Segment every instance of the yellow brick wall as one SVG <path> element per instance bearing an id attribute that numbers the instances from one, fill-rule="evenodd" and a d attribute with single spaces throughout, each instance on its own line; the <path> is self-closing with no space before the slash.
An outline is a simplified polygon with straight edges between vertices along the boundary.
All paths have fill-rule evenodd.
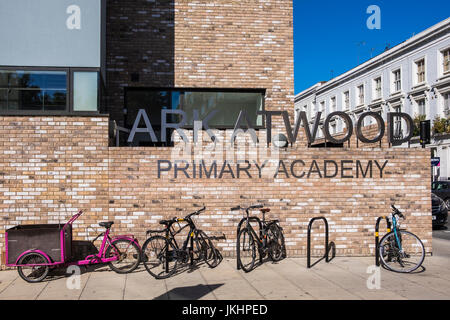
<path id="1" fill-rule="evenodd" d="M 75 226 L 75 237 L 80 238 L 92 238 L 100 229 L 97 223 L 103 220 L 114 220 L 113 233 L 135 233 L 142 243 L 145 239 L 145 230 L 160 227 L 158 220 L 183 215 L 204 205 L 208 209 L 197 218 L 198 226 L 213 235 L 225 234 L 226 240 L 218 242 L 226 257 L 235 253 L 236 227 L 243 213 L 228 210 L 234 205 L 260 203 L 272 208 L 268 218 L 278 218 L 284 229 L 289 256 L 305 256 L 307 223 L 313 216 L 326 216 L 330 224 L 330 239 L 336 243 L 338 255 L 373 255 L 373 228 L 377 217 L 390 213 L 389 204 L 394 203 L 404 211 L 407 219 L 403 225 L 424 240 L 427 251 L 431 251 L 431 214 L 429 149 L 335 148 L 331 149 L 309 148 L 298 145 L 281 152 L 279 158 L 288 164 L 301 158 L 307 166 L 315 160 L 323 171 L 323 160 L 359 160 L 366 165 L 368 160 L 388 161 L 381 179 L 374 165 L 372 178 L 320 178 L 316 172 L 308 178 L 299 179 L 280 173 L 276 180 L 272 175 L 259 178 L 254 167 L 250 170 L 252 180 L 242 173 L 238 180 L 225 172 L 222 179 L 186 178 L 182 173 L 175 179 L 172 172 L 157 178 L 157 160 L 171 160 L 173 148 L 129 147 L 108 147 L 108 118 L 70 117 L 0 117 L 0 248 L 4 249 L 4 233 L 7 228 L 20 224 L 63 222 L 80 208 L 87 209 Z M 321 251 L 323 229 L 315 229 L 313 246 L 315 254 Z"/>

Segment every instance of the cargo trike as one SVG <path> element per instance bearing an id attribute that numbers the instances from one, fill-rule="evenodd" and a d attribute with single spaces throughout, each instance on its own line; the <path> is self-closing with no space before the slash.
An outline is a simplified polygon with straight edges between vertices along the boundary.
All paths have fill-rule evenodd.
<path id="1" fill-rule="evenodd" d="M 5 234 L 6 252 L 6 266 L 11 267 L 16 267 L 21 278 L 28 282 L 40 282 L 47 276 L 51 268 L 66 267 L 73 265 L 84 266 L 99 264 L 108 264 L 111 269 L 118 273 L 129 273 L 137 268 L 141 260 L 141 248 L 136 238 L 132 235 L 110 236 L 110 230 L 114 222 L 100 222 L 99 226 L 107 229 L 90 242 L 95 249 L 94 242 L 103 235 L 100 249 L 94 253 L 77 257 L 72 239 L 72 223 L 83 214 L 81 209 L 77 214 L 73 215 L 66 224 L 51 224 L 21 225 L 8 229 Z"/>

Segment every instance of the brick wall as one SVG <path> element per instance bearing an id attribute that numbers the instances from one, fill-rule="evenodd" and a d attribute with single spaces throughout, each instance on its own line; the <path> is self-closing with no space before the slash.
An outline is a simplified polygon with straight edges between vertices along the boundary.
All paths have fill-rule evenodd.
<path id="1" fill-rule="evenodd" d="M 95 227 L 106 207 L 108 191 L 108 118 L 52 117 L 0 117 L 0 208 L 1 212 L 0 225 L 1 248 L 4 249 L 4 232 L 7 228 L 20 224 L 64 222 L 80 208 L 88 209 L 87 214 L 78 221 L 84 227 L 75 230 L 75 237 L 85 237 L 87 227 Z"/>
<path id="2" fill-rule="evenodd" d="M 233 179 L 230 173 L 224 173 L 222 179 L 204 178 L 187 178 L 181 171 L 175 180 L 173 172 L 163 173 L 158 180 L 157 160 L 172 159 L 173 148 L 120 148 L 108 147 L 108 118 L 56 117 L 1 117 L 0 123 L 0 204 L 2 213 L 0 221 L 0 248 L 4 248 L 4 230 L 17 224 L 50 223 L 67 220 L 71 214 L 80 208 L 88 209 L 76 225 L 75 235 L 79 238 L 93 237 L 99 229 L 97 222 L 103 220 L 115 220 L 114 233 L 135 233 L 142 242 L 145 238 L 145 230 L 160 227 L 157 220 L 183 215 L 205 204 L 208 210 L 197 218 L 199 227 L 213 235 L 226 234 L 226 240 L 218 243 L 226 256 L 234 255 L 235 229 L 243 213 L 229 211 L 230 207 L 240 204 L 262 203 L 273 209 L 267 218 L 279 218 L 285 232 L 289 256 L 305 255 L 307 224 L 311 217 L 324 215 L 330 220 L 330 240 L 335 241 L 338 255 L 367 255 L 373 253 L 373 230 L 376 217 L 390 212 L 389 205 L 394 203 L 406 212 L 407 219 L 404 225 L 423 239 L 427 251 L 431 251 L 431 216 L 429 150 L 419 149 L 344 148 L 324 149 L 296 147 L 281 152 L 278 157 L 285 162 L 289 176 L 280 172 L 276 179 L 272 175 L 259 177 L 255 166 L 249 170 L 252 180 L 242 171 L 240 178 Z M 323 178 L 324 160 L 334 160 L 340 165 L 342 160 L 354 161 L 345 165 L 355 169 L 344 172 L 345 177 L 352 174 L 354 178 L 341 178 L 340 174 L 334 178 Z M 303 160 L 307 171 L 315 159 L 323 177 L 313 171 L 309 178 L 294 178 L 288 167 L 295 160 Z M 381 164 L 388 160 L 381 179 L 374 162 L 372 162 L 372 178 L 356 177 L 355 160 L 360 160 L 365 170 L 369 160 L 376 160 Z M 321 251 L 323 229 L 316 229 L 314 239 L 315 254 Z M 297 176 L 301 173 L 302 165 L 295 167 Z M 199 154 L 194 150 L 191 155 Z"/>
<path id="3" fill-rule="evenodd" d="M 209 88 L 257 88 L 266 89 L 265 106 L 266 110 L 288 110 L 292 122 L 294 93 L 293 70 L 293 47 L 292 0 L 248 1 L 225 0 L 205 1 L 179 0 L 175 1 L 155 0 L 151 1 L 135 0 L 107 0 L 107 89 L 108 105 L 112 118 L 121 121 L 124 102 L 124 87 L 186 87 Z M 132 81 L 131 73 L 139 74 L 139 81 Z M 281 124 L 281 117 L 273 120 L 275 124 Z"/>

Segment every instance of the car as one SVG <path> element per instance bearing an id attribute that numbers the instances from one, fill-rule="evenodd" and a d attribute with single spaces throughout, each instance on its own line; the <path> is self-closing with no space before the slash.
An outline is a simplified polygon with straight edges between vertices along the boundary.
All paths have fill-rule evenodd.
<path id="1" fill-rule="evenodd" d="M 433 181 L 431 187 L 432 193 L 444 200 L 446 202 L 447 208 L 450 208 L 450 181 Z"/>
<path id="2" fill-rule="evenodd" d="M 433 227 L 442 227 L 446 225 L 448 217 L 448 209 L 446 204 L 444 200 L 432 193 L 431 195 L 432 199 L 432 223 Z"/>

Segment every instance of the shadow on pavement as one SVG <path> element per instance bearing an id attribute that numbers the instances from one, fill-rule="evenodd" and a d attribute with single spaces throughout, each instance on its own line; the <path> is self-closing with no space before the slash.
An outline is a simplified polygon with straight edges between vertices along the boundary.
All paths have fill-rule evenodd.
<path id="1" fill-rule="evenodd" d="M 178 287 L 172 289 L 166 293 L 154 298 L 153 300 L 165 300 L 168 298 L 171 300 L 197 300 L 213 291 L 214 290 L 224 285 L 225 284 L 222 283 L 218 284 L 205 285 L 201 284 L 194 286 Z"/>

